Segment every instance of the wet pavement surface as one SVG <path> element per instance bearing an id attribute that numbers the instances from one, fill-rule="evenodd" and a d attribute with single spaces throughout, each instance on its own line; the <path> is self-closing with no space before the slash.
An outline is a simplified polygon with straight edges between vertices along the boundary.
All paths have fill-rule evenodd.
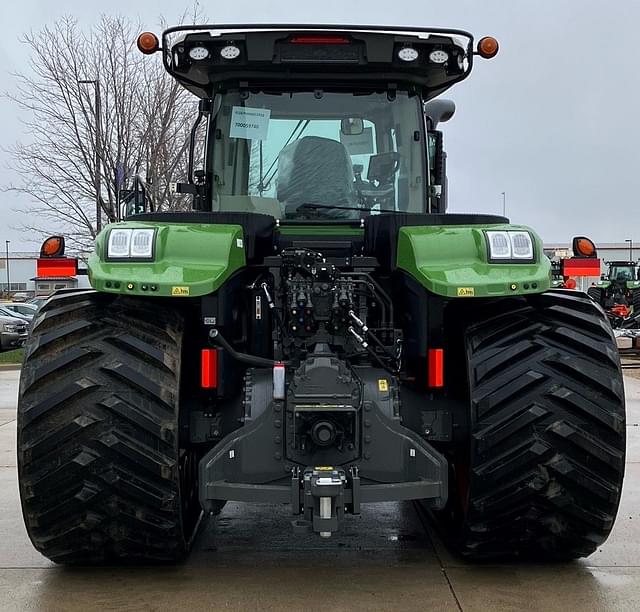
<path id="1" fill-rule="evenodd" d="M 543 565 L 517 564 L 471 565 L 449 553 L 412 503 L 368 505 L 360 517 L 348 517 L 340 534 L 328 540 L 292 534 L 288 507 L 228 504 L 218 518 L 203 525 L 190 558 L 179 566 L 82 569 L 55 566 L 33 549 L 23 526 L 18 495 L 15 452 L 15 408 L 19 371 L 0 371 L 0 611 L 11 610 L 329 610 L 513 611 L 530 610 L 633 611 L 640 609 L 640 379 L 627 377 L 628 439 L 627 471 L 621 507 L 613 533 L 603 547 L 587 559 L 571 563 Z"/>

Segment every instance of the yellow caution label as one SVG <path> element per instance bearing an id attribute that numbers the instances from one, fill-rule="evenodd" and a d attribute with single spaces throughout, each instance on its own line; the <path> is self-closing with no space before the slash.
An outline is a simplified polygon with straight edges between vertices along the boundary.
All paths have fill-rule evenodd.
<path id="1" fill-rule="evenodd" d="M 475 291 L 473 287 L 458 287 L 457 290 L 457 296 L 460 297 L 474 297 L 475 293 Z"/>
<path id="2" fill-rule="evenodd" d="M 378 387 L 380 392 L 387 392 L 388 390 L 388 381 L 385 379 L 379 379 L 378 382 Z"/>
<path id="3" fill-rule="evenodd" d="M 171 290 L 171 295 L 174 296 L 189 296 L 190 292 L 190 288 L 187 286 L 174 286 Z"/>
<path id="4" fill-rule="evenodd" d="M 331 466 L 317 466 L 313 468 L 315 469 L 313 470 L 320 471 L 333 471 L 335 467 Z"/>

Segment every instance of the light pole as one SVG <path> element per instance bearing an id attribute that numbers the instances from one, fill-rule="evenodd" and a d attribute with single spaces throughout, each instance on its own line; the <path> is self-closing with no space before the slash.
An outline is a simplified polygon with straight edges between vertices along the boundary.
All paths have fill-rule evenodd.
<path id="1" fill-rule="evenodd" d="M 99 233 L 101 229 L 101 175 L 100 171 L 101 157 L 101 146 L 100 142 L 101 126 L 101 106 L 100 83 L 97 78 L 92 80 L 79 80 L 78 84 L 94 84 L 94 90 L 95 127 L 95 173 L 96 209 L 96 233 Z"/>
<path id="2" fill-rule="evenodd" d="M 7 297 L 8 297 L 10 289 L 10 273 L 9 252 L 9 248 L 10 240 L 5 240 L 6 254 L 6 274 L 7 280 L 6 293 Z"/>
<path id="3" fill-rule="evenodd" d="M 632 262 L 633 260 L 633 244 L 632 239 L 624 239 L 626 240 L 624 241 L 629 243 L 629 262 Z"/>
<path id="4" fill-rule="evenodd" d="M 502 212 L 504 217 L 506 217 L 506 192 L 502 191 L 504 192 L 501 192 L 502 198 L 502 208 L 503 208 Z"/>

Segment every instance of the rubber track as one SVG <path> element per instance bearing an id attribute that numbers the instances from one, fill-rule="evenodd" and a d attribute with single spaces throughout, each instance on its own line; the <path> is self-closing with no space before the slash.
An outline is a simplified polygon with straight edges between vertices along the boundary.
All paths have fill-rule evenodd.
<path id="1" fill-rule="evenodd" d="M 123 562 L 177 561 L 187 552 L 195 522 L 183 516 L 180 494 L 178 434 L 177 419 L 180 359 L 183 325 L 180 316 L 155 304 L 124 298 L 115 299 L 92 291 L 75 290 L 55 295 L 39 309 L 27 346 L 21 378 L 18 408 L 18 466 L 22 507 L 27 530 L 36 549 L 55 562 L 77 564 Z"/>
<path id="2" fill-rule="evenodd" d="M 592 286 L 588 288 L 587 292 L 588 296 L 592 298 L 595 302 L 601 306 L 604 306 L 604 290 L 601 288 Z"/>
<path id="3" fill-rule="evenodd" d="M 469 368 L 472 437 L 470 455 L 471 468 L 468 507 L 456 538 L 461 554 L 478 559 L 505 558 L 522 556 L 563 559 L 587 556 L 606 540 L 615 520 L 621 492 L 625 460 L 625 416 L 623 383 L 615 341 L 601 309 L 579 292 L 552 291 L 530 300 L 530 307 L 487 320 L 468 329 L 466 340 Z M 516 338 L 504 332 L 509 329 L 520 330 Z"/>
<path id="4" fill-rule="evenodd" d="M 640 314 L 640 288 L 632 289 L 632 300 L 631 298 L 633 309 L 633 314 L 637 315 Z"/>

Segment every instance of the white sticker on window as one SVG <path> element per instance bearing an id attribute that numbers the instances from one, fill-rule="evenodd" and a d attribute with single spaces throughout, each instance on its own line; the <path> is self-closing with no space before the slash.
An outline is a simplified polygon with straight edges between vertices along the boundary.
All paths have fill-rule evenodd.
<path id="1" fill-rule="evenodd" d="M 340 135 L 340 141 L 346 148 L 350 155 L 359 155 L 374 154 L 373 131 L 371 127 L 366 127 L 361 134 L 353 135 L 346 135 L 341 132 Z"/>
<path id="2" fill-rule="evenodd" d="M 271 109 L 254 108 L 234 106 L 232 109 L 231 123 L 229 136 L 232 138 L 238 138 L 254 140 L 266 140 L 268 133 Z"/>

